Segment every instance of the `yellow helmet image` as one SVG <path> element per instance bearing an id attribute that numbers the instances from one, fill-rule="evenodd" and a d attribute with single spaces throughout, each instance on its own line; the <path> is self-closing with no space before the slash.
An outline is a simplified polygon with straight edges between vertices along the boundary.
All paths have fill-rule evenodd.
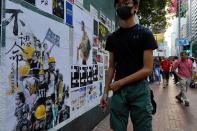
<path id="1" fill-rule="evenodd" d="M 46 109 L 44 105 L 39 105 L 36 110 L 34 114 L 37 120 L 38 119 L 42 119 L 46 117 Z"/>
<path id="2" fill-rule="evenodd" d="M 39 72 L 39 75 L 44 75 L 45 74 L 43 69 L 42 68 Z"/>
<path id="3" fill-rule="evenodd" d="M 20 77 L 24 77 L 28 75 L 30 70 L 30 67 L 27 63 L 25 66 L 19 67 L 19 74 L 22 76 Z"/>
<path id="4" fill-rule="evenodd" d="M 56 62 L 54 57 L 49 57 L 48 59 L 48 63 L 55 63 Z"/>

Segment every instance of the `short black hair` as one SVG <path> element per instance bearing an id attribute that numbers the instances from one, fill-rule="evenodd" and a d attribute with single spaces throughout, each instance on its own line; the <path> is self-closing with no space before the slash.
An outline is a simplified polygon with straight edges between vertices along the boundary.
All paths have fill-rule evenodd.
<path id="1" fill-rule="evenodd" d="M 21 100 L 22 103 L 25 103 L 25 96 L 23 92 L 20 92 L 16 94 L 18 95 L 20 100 Z"/>
<path id="2" fill-rule="evenodd" d="M 183 51 L 179 54 L 182 55 L 184 54 L 187 55 L 189 54 L 185 51 Z"/>
<path id="3" fill-rule="evenodd" d="M 133 0 L 135 6 L 136 4 L 138 6 L 140 2 L 140 0 Z M 114 8 L 116 5 L 119 1 L 120 0 L 114 0 Z"/>

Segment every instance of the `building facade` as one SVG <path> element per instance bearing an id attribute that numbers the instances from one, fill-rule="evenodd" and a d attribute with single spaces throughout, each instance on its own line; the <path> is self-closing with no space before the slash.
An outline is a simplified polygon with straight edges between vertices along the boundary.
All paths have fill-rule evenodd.
<path id="1" fill-rule="evenodd" d="M 197 0 L 189 0 L 189 7 L 187 15 L 187 36 L 190 42 L 190 46 L 191 54 L 192 56 L 197 57 Z"/>

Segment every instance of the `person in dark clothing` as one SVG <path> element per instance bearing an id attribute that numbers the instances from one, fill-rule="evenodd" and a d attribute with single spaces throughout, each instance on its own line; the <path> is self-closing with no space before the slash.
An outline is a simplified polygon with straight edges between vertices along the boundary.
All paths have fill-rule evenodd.
<path id="1" fill-rule="evenodd" d="M 113 90 L 113 95 L 111 99 L 110 108 L 110 126 L 113 130 L 118 131 L 126 131 L 127 129 L 128 119 L 129 113 L 133 124 L 134 131 L 152 131 L 152 106 L 150 96 L 150 90 L 146 77 L 150 75 L 152 71 L 153 65 L 153 50 L 157 48 L 157 44 L 155 40 L 153 35 L 150 30 L 136 23 L 135 16 L 138 10 L 139 4 L 139 0 L 115 0 L 115 4 L 116 12 L 119 18 L 118 22 L 120 27 L 117 31 L 108 36 L 106 43 L 106 50 L 108 50 L 110 55 L 108 73 L 107 79 L 105 85 L 104 94 L 100 101 L 101 107 L 106 108 L 108 103 L 107 99 L 109 90 Z M 112 81 L 115 74 L 115 78 L 113 84 Z"/>
<path id="2" fill-rule="evenodd" d="M 177 75 L 175 71 L 172 72 L 174 76 L 174 83 L 176 84 L 179 80 Z M 173 59 L 172 66 L 173 68 L 173 65 L 177 62 L 178 58 L 176 55 Z"/>
<path id="3" fill-rule="evenodd" d="M 156 80 L 157 81 L 160 83 L 161 80 L 160 73 L 161 75 L 160 70 L 160 62 L 159 58 L 155 58 L 154 61 L 154 65 L 153 63 L 154 68 L 154 72 Z"/>

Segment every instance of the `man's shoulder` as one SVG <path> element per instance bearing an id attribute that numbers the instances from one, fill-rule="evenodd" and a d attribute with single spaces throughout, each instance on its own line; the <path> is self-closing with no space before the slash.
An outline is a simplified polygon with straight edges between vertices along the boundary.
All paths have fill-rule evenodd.
<path id="1" fill-rule="evenodd" d="M 191 64 L 193 64 L 192 60 L 188 59 L 188 62 Z"/>
<path id="2" fill-rule="evenodd" d="M 146 34 L 152 34 L 152 33 L 149 28 L 145 27 L 141 25 L 139 25 L 138 29 L 141 33 Z"/>

